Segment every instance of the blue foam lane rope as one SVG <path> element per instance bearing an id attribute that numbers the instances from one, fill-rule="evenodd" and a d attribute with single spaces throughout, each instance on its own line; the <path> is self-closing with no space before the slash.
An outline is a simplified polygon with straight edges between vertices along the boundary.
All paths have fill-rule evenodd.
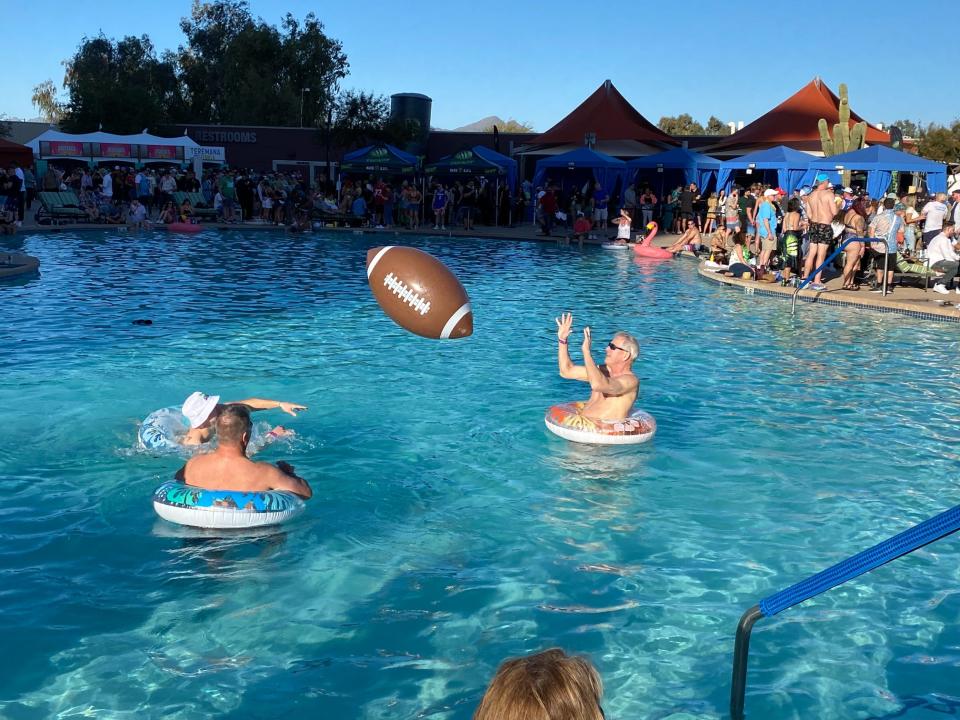
<path id="1" fill-rule="evenodd" d="M 960 506 L 956 506 L 829 568 L 766 598 L 758 604 L 764 616 L 769 617 L 883 565 L 897 558 L 910 553 L 930 543 L 960 530 Z"/>

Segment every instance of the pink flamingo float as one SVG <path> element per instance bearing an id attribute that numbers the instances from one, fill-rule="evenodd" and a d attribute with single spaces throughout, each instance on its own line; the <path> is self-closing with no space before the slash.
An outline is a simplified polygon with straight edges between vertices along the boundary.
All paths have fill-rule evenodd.
<path id="1" fill-rule="evenodd" d="M 636 256 L 653 259 L 672 259 L 674 254 L 663 248 L 653 246 L 652 241 L 658 231 L 658 226 L 656 222 L 651 222 L 646 225 L 646 229 L 650 231 L 641 242 L 634 244 L 633 247 Z"/>

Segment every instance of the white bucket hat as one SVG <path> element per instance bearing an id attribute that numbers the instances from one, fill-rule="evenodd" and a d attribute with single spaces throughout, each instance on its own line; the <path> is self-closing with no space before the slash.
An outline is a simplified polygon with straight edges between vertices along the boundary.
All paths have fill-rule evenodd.
<path id="1" fill-rule="evenodd" d="M 203 424 L 209 417 L 218 403 L 221 396 L 214 395 L 210 396 L 198 391 L 191 393 L 182 405 L 182 413 L 189 421 L 192 428 L 196 428 Z"/>

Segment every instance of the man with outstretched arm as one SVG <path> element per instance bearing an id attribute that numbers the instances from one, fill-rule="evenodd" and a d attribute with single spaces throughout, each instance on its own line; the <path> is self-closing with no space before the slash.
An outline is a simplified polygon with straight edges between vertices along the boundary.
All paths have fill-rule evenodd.
<path id="1" fill-rule="evenodd" d="M 298 412 L 308 409 L 305 405 L 289 402 L 252 397 L 243 400 L 220 403 L 220 395 L 208 395 L 197 390 L 187 398 L 182 407 L 182 413 L 190 421 L 190 428 L 180 442 L 184 445 L 199 445 L 209 442 L 213 437 L 215 427 L 214 422 L 218 416 L 226 408 L 232 406 L 244 406 L 250 411 L 279 409 L 296 418 Z M 267 434 L 271 437 L 276 438 L 288 436 L 293 432 L 281 426 L 276 426 Z"/>
<path id="2" fill-rule="evenodd" d="M 581 410 L 581 414 L 591 419 L 612 421 L 624 419 L 628 416 L 638 393 L 639 381 L 632 371 L 632 364 L 639 354 L 639 343 L 633 336 L 625 332 L 617 332 L 605 349 L 604 365 L 597 365 L 591 355 L 591 332 L 589 327 L 584 327 L 582 349 L 585 365 L 578 366 L 573 363 L 568 352 L 568 338 L 572 330 L 573 318 L 571 313 L 565 313 L 556 319 L 558 340 L 558 363 L 561 377 L 589 382 L 592 394 Z"/>
<path id="3" fill-rule="evenodd" d="M 211 453 L 195 455 L 175 474 L 176 479 L 190 486 L 213 490 L 246 492 L 287 491 L 306 499 L 312 497 L 312 491 L 307 481 L 296 475 L 293 467 L 282 461 L 275 464 L 251 461 L 246 454 L 252 428 L 249 409 L 246 405 L 231 404 L 223 407 L 216 417 L 215 427 L 218 438 L 217 448 Z"/>

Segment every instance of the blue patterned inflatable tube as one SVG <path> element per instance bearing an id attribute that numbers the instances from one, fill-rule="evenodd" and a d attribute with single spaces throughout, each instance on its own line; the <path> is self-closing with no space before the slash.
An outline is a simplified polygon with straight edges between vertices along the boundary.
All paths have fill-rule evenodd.
<path id="1" fill-rule="evenodd" d="M 282 523 L 299 515 L 304 509 L 304 501 L 295 494 L 281 491 L 246 492 L 204 489 L 169 480 L 155 490 L 153 498 L 154 509 L 161 518 L 178 524 L 196 527 L 222 529 L 259 527 Z"/>

